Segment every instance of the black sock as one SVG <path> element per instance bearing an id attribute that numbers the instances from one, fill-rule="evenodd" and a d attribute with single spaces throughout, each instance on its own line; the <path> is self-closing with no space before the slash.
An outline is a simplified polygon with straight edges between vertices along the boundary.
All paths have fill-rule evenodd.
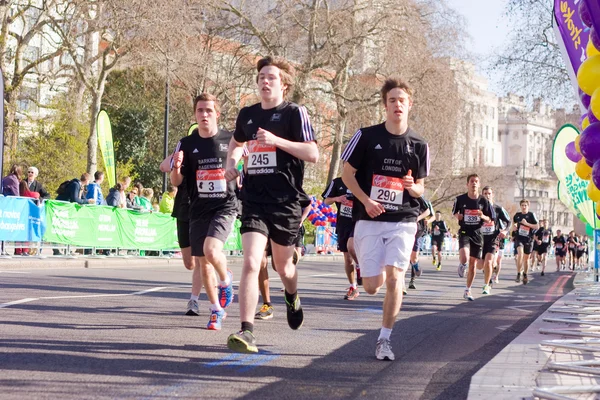
<path id="1" fill-rule="evenodd" d="M 263 303 L 270 307 L 272 306 L 272 303 L 270 302 L 265 302 Z"/>
<path id="2" fill-rule="evenodd" d="M 285 298 L 288 304 L 292 304 L 295 300 L 297 296 L 297 292 L 292 294 L 291 294 L 286 291 L 285 292 Z"/>
<path id="3" fill-rule="evenodd" d="M 253 330 L 254 324 L 249 322 L 242 322 L 241 325 L 241 331 L 250 331 L 252 334 Z"/>

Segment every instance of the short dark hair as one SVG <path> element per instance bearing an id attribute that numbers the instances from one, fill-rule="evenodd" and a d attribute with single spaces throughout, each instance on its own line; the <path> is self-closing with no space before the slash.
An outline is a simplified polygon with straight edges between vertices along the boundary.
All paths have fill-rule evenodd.
<path id="1" fill-rule="evenodd" d="M 123 189 L 123 185 L 119 182 L 117 182 L 114 187 L 115 190 L 117 191 L 121 191 Z"/>
<path id="2" fill-rule="evenodd" d="M 18 164 L 13 164 L 10 170 L 10 174 L 18 176 L 20 178 L 22 174 L 22 169 L 20 165 Z"/>
<path id="3" fill-rule="evenodd" d="M 485 186 L 482 190 L 482 192 L 488 190 L 494 191 L 493 190 L 491 186 Z"/>
<path id="4" fill-rule="evenodd" d="M 210 101 L 214 102 L 215 111 L 216 111 L 220 113 L 220 105 L 218 100 L 216 96 L 208 93 L 203 92 L 194 99 L 193 108 L 195 113 L 198 102 L 203 101 Z"/>
<path id="5" fill-rule="evenodd" d="M 469 183 L 472 177 L 473 178 L 480 178 L 478 174 L 474 173 L 467 176 L 467 183 Z"/>
<path id="6" fill-rule="evenodd" d="M 437 211 L 434 213 L 438 214 L 441 214 L 441 211 Z"/>
<path id="7" fill-rule="evenodd" d="M 385 80 L 385 81 L 380 91 L 382 101 L 385 106 L 387 99 L 387 95 L 392 89 L 397 88 L 404 90 L 409 96 L 409 99 L 412 99 L 413 93 L 413 89 L 403 80 L 399 78 L 389 78 Z"/>
<path id="8" fill-rule="evenodd" d="M 520 200 L 519 205 L 523 204 L 527 204 L 529 207 L 530 203 L 529 200 L 525 199 L 521 199 L 523 200 Z"/>
<path id="9" fill-rule="evenodd" d="M 100 179 L 104 176 L 104 172 L 100 171 L 96 171 L 94 174 L 94 179 L 96 180 Z"/>
<path id="10" fill-rule="evenodd" d="M 91 175 L 88 173 L 83 173 L 81 176 L 80 180 L 83 182 L 88 182 L 90 179 Z"/>
<path id="11" fill-rule="evenodd" d="M 287 60 L 283 59 L 284 58 L 268 56 L 261 59 L 257 62 L 257 73 L 260 74 L 261 69 L 267 66 L 273 66 L 277 67 L 280 71 L 280 78 L 283 84 L 287 87 L 284 91 L 284 96 L 286 96 L 290 93 L 292 88 L 294 85 L 294 80 L 295 72 L 293 67 Z M 258 74 L 257 76 L 257 83 L 258 81 Z"/>

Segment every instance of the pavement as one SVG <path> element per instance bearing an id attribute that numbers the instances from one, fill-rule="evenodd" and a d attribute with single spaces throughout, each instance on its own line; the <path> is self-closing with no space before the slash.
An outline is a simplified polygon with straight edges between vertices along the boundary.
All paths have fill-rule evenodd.
<path id="1" fill-rule="evenodd" d="M 600 369 L 594 369 L 595 364 L 600 365 L 600 347 L 593 347 L 600 336 L 600 329 L 594 324 L 600 324 L 600 318 L 597 314 L 600 309 L 600 285 L 594 281 L 593 272 L 577 272 L 573 282 L 575 289 L 557 300 L 526 329 L 472 377 L 467 399 L 492 399 L 496 400 L 533 399 L 600 399 Z M 584 349 L 585 345 L 592 350 Z"/>

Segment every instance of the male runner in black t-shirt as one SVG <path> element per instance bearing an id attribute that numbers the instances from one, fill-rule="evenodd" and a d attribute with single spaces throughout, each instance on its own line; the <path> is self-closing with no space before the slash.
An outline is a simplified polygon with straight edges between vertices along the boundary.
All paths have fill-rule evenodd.
<path id="1" fill-rule="evenodd" d="M 317 162 L 319 155 L 314 133 L 305 107 L 283 100 L 293 84 L 293 73 L 291 65 L 284 60 L 267 57 L 258 61 L 257 66 L 258 75 L 257 80 L 261 102 L 242 109 L 237 118 L 234 136 L 229 147 L 227 179 L 234 179 L 240 174 L 235 167 L 242 155 L 242 146 L 246 142 L 249 155 L 241 195 L 243 205 L 241 227 L 244 262 L 240 286 L 240 308 L 241 330 L 228 337 L 228 348 L 238 352 L 257 352 L 256 340 L 253 334 L 255 309 L 258 301 L 258 275 L 264 250 L 270 237 L 273 260 L 284 285 L 288 324 L 293 329 L 299 329 L 303 322 L 303 312 L 297 292 L 297 272 L 293 259 L 303 207 L 309 206 L 310 200 L 302 188 L 305 161 Z"/>
<path id="2" fill-rule="evenodd" d="M 411 275 L 408 288 L 411 289 L 417 289 L 414 283 L 416 278 L 420 277 L 422 273 L 422 270 L 419 265 L 418 258 L 423 245 L 423 241 L 424 237 L 427 232 L 427 223 L 428 217 L 432 217 L 433 213 L 433 208 L 430 202 L 422 196 L 417 199 L 419 203 L 419 215 L 417 218 L 417 231 L 415 235 L 415 239 L 412 250 L 410 259 Z"/>
<path id="3" fill-rule="evenodd" d="M 566 239 L 562 233 L 562 232 L 559 228 L 556 235 L 552 240 L 554 245 L 554 249 L 556 262 L 556 271 L 558 272 L 564 263 L 567 249 L 567 243 Z"/>
<path id="4" fill-rule="evenodd" d="M 391 349 L 390 335 L 401 306 L 404 277 L 410 262 L 410 254 L 417 228 L 416 220 L 419 214 L 419 204 L 417 198 L 424 194 L 424 179 L 429 173 L 429 148 L 424 139 L 408 127 L 408 113 L 412 106 L 412 91 L 406 83 L 397 79 L 387 79 L 381 90 L 381 98 L 385 107 L 386 119 L 384 123 L 358 130 L 349 142 L 342 155 L 345 162 L 342 179 L 354 195 L 353 217 L 356 222 L 354 238 L 355 251 L 360 264 L 364 290 L 373 295 L 385 284 L 386 292 L 383 304 L 383 321 L 376 347 L 376 358 L 394 360 L 394 355 Z"/>
<path id="5" fill-rule="evenodd" d="M 359 296 L 359 292 L 357 288 L 359 269 L 353 243 L 354 223 L 352 219 L 353 198 L 351 193 L 347 188 L 340 177 L 334 179 L 323 193 L 324 202 L 329 205 L 335 203 L 337 208 L 336 231 L 337 236 L 338 250 L 342 252 L 344 257 L 345 271 L 350 285 L 344 298 L 347 300 L 354 300 Z M 355 264 L 356 266 L 356 276 L 355 273 Z"/>
<path id="6" fill-rule="evenodd" d="M 211 330 L 220 330 L 222 322 L 226 315 L 224 308 L 228 307 L 233 299 L 233 281 L 231 272 L 227 268 L 227 261 L 223 251 L 223 245 L 232 229 L 237 215 L 238 205 L 235 181 L 227 182 L 225 178 L 225 164 L 229 143 L 233 134 L 218 128 L 219 105 L 215 96 L 204 93 L 196 97 L 194 104 L 195 115 L 198 126 L 197 130 L 190 135 L 180 140 L 172 158 L 171 183 L 178 186 L 185 180 L 190 203 L 190 240 L 192 252 L 202 270 L 205 289 L 210 302 L 211 315 L 207 328 Z M 217 294 L 215 271 L 219 277 Z"/>
<path id="7" fill-rule="evenodd" d="M 487 284 L 483 289 L 483 294 L 490 294 L 492 284 L 497 282 L 501 266 L 501 248 L 503 249 L 504 239 L 506 236 L 511 223 L 509 215 L 503 207 L 493 202 L 494 196 L 493 190 L 491 186 L 485 186 L 482 192 L 483 196 L 488 200 L 494 209 L 495 221 L 485 222 L 481 229 L 484 241 L 483 248 L 484 268 L 484 272 L 488 277 L 494 272 L 492 279 L 487 280 Z M 497 259 L 496 253 L 500 254 Z"/>
<path id="8" fill-rule="evenodd" d="M 441 211 L 436 211 L 435 216 L 435 221 L 431 222 L 432 253 L 433 265 L 436 266 L 436 270 L 441 270 L 442 264 L 442 253 L 444 238 L 449 231 L 448 227 L 445 221 L 441 219 Z"/>
<path id="9" fill-rule="evenodd" d="M 481 228 L 484 223 L 489 223 L 495 221 L 495 216 L 493 208 L 491 204 L 485 197 L 481 196 L 479 191 L 480 183 L 480 177 L 476 174 L 472 174 L 467 177 L 467 184 L 468 192 L 456 198 L 452 212 L 459 222 L 459 250 L 460 264 L 458 268 L 458 275 L 463 278 L 467 260 L 467 246 L 469 252 L 467 281 L 465 290 L 463 296 L 465 300 L 473 301 L 474 299 L 471 293 L 471 287 L 475 277 L 476 269 L 483 269 L 482 253 L 484 243 Z M 485 280 L 485 286 L 487 286 L 490 278 L 488 275 Z"/>
<path id="10" fill-rule="evenodd" d="M 192 286 L 190 299 L 187 304 L 187 310 L 186 315 L 193 316 L 198 316 L 200 312 L 198 303 L 200 293 L 202 286 L 202 272 L 201 268 L 196 268 L 196 264 L 195 259 L 192 255 L 189 234 L 189 198 L 187 192 L 187 183 L 184 179 L 178 187 L 177 193 L 175 197 L 173 210 L 171 216 L 176 219 L 177 233 L 178 241 L 181 251 L 182 258 L 185 268 L 192 271 Z M 171 171 L 172 154 L 164 159 L 160 166 L 160 170 L 167 173 Z"/>
<path id="11" fill-rule="evenodd" d="M 574 270 L 575 266 L 575 261 L 576 253 L 579 242 L 579 241 L 576 235 L 575 236 L 575 231 L 571 231 L 570 230 L 568 238 L 567 236 L 568 254 L 569 258 L 568 259 L 568 267 L 570 270 Z"/>
<path id="12" fill-rule="evenodd" d="M 539 228 L 534 235 L 534 239 L 537 245 L 537 253 L 539 258 L 542 265 L 541 276 L 545 276 L 545 271 L 547 254 L 550 244 L 552 236 L 552 231 L 547 228 L 547 219 L 541 219 Z"/>
<path id="13" fill-rule="evenodd" d="M 520 282 L 522 277 L 523 284 L 528 284 L 528 276 L 529 260 L 533 244 L 533 235 L 535 231 L 539 226 L 537 218 L 534 213 L 529 211 L 529 201 L 523 198 L 520 202 L 521 212 L 516 213 L 513 218 L 515 235 L 514 245 L 517 250 L 516 262 L 517 266 L 517 276 L 515 282 Z"/>

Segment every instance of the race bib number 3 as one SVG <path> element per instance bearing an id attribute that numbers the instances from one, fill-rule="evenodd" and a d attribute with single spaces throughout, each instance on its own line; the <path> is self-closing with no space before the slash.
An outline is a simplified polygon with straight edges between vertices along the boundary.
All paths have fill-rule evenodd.
<path id="1" fill-rule="evenodd" d="M 485 235 L 491 235 L 494 233 L 495 229 L 495 225 L 493 221 L 489 221 L 491 222 L 484 223 L 484 224 L 481 229 L 482 234 Z"/>
<path id="2" fill-rule="evenodd" d="M 227 186 L 225 176 L 225 169 L 217 169 L 215 170 L 198 170 L 196 173 L 196 181 L 199 194 L 208 194 L 225 193 L 227 190 Z"/>
<path id="3" fill-rule="evenodd" d="M 530 234 L 530 227 L 524 226 L 525 225 L 520 225 L 518 232 L 519 235 L 522 236 L 528 237 Z"/>
<path id="4" fill-rule="evenodd" d="M 388 177 L 388 176 L 373 174 L 372 185 L 370 196 L 371 199 L 380 203 L 396 206 L 400 206 L 403 202 L 403 187 L 402 178 Z M 397 210 L 397 207 L 393 208 Z"/>
<path id="5" fill-rule="evenodd" d="M 464 212 L 464 218 L 465 224 L 472 225 L 477 225 L 480 221 L 479 210 L 473 210 L 465 209 Z"/>
<path id="6" fill-rule="evenodd" d="M 276 147 L 271 145 L 262 145 L 257 140 L 248 141 L 248 149 L 249 153 L 248 158 L 248 175 L 262 175 L 276 173 L 277 171 L 277 166 Z"/>

